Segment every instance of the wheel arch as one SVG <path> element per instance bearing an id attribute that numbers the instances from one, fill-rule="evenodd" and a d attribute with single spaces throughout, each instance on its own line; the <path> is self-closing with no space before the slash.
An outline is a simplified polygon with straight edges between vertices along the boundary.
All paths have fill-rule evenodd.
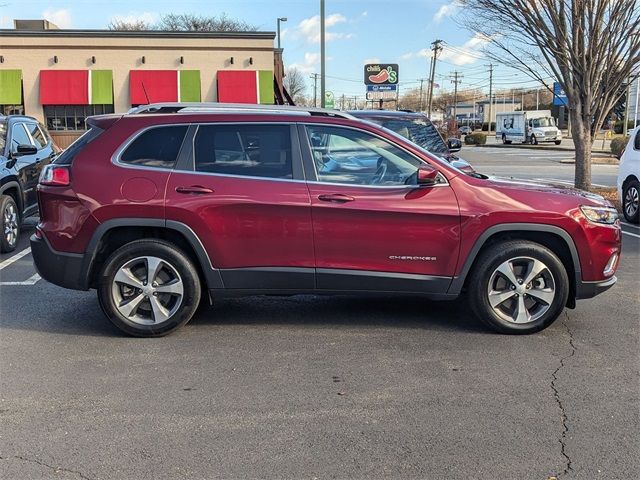
<path id="1" fill-rule="evenodd" d="M 17 204 L 21 219 L 23 217 L 24 209 L 22 192 L 22 188 L 17 180 L 10 180 L 3 183 L 0 187 L 0 195 L 10 195 Z"/>
<path id="2" fill-rule="evenodd" d="M 467 279 L 482 251 L 501 241 L 510 240 L 529 240 L 540 244 L 548 248 L 559 257 L 566 269 L 570 282 L 569 300 L 567 306 L 573 308 L 575 305 L 576 289 L 581 280 L 581 271 L 579 255 L 573 239 L 564 229 L 551 225 L 518 223 L 516 224 L 503 224 L 495 225 L 485 230 L 475 242 L 464 263 L 459 275 L 452 280 L 448 293 L 453 294 L 460 294 L 466 285 Z"/>
<path id="3" fill-rule="evenodd" d="M 214 267 L 202 243 L 193 230 L 183 223 L 161 219 L 139 218 L 127 218 L 110 220 L 100 224 L 94 233 L 86 249 L 84 257 L 82 271 L 85 275 L 84 282 L 88 287 L 95 287 L 100 266 L 113 251 L 131 241 L 148 238 L 156 238 L 168 241 L 174 244 L 188 255 L 194 263 L 205 286 L 209 289 L 223 287 L 221 275 Z"/>
<path id="4" fill-rule="evenodd" d="M 639 181 L 639 179 L 633 174 L 629 174 L 625 179 L 622 184 L 622 189 L 624 190 L 629 183 L 633 181 Z"/>

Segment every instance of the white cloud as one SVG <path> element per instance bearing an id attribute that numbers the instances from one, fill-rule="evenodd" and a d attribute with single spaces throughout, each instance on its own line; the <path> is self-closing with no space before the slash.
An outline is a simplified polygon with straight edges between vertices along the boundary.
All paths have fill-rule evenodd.
<path id="1" fill-rule="evenodd" d="M 304 19 L 299 23 L 291 33 L 293 37 L 300 38 L 309 43 L 320 43 L 320 17 L 317 15 L 312 17 Z M 328 29 L 338 24 L 347 22 L 346 16 L 337 13 L 329 15 L 325 19 L 325 40 L 330 41 L 340 39 L 348 39 L 353 37 L 353 33 L 345 33 L 329 32 Z M 286 35 L 290 35 L 288 31 Z"/>
<path id="2" fill-rule="evenodd" d="M 452 16 L 461 8 L 461 4 L 457 1 L 453 1 L 453 2 L 442 5 L 438 10 L 434 16 L 434 21 L 437 23 L 441 22 L 444 18 Z"/>
<path id="3" fill-rule="evenodd" d="M 132 12 L 127 13 L 126 15 L 115 15 L 110 18 L 111 22 L 115 22 L 134 23 L 141 21 L 147 24 L 153 24 L 157 22 L 158 18 L 158 14 L 151 12 Z"/>
<path id="4" fill-rule="evenodd" d="M 372 57 L 374 58 L 368 58 L 363 60 L 363 64 L 371 64 L 380 63 L 380 59 L 376 57 Z"/>
<path id="5" fill-rule="evenodd" d="M 54 10 L 52 7 L 42 12 L 42 17 L 47 20 L 53 23 L 62 29 L 68 29 L 72 27 L 71 10 L 67 9 L 62 9 Z"/>
<path id="6" fill-rule="evenodd" d="M 485 36 L 477 33 L 475 35 L 460 46 L 450 45 L 445 44 L 443 49 L 439 54 L 437 58 L 459 66 L 469 65 L 479 61 L 483 55 L 482 50 L 491 40 Z M 416 58 L 431 58 L 433 54 L 432 49 L 426 48 L 415 52 L 408 52 L 399 57 L 403 60 L 408 60 Z"/>
<path id="7" fill-rule="evenodd" d="M 314 53 L 308 52 L 304 54 L 304 61 L 297 63 L 293 63 L 288 66 L 287 69 L 295 69 L 304 74 L 309 74 L 313 73 L 318 70 L 318 66 L 320 61 L 320 53 Z"/>

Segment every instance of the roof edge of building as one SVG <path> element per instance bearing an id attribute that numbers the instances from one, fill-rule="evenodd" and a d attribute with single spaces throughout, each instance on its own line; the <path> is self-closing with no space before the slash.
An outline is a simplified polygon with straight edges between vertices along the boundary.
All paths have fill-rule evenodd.
<path id="1" fill-rule="evenodd" d="M 26 30 L 6 29 L 0 29 L 0 36 L 25 37 L 92 37 L 103 38 L 108 37 L 131 38 L 191 38 L 195 39 L 202 38 L 237 38 L 260 39 L 275 39 L 276 33 L 269 31 L 216 32 L 169 31 L 146 30 L 138 31 L 75 29 Z"/>

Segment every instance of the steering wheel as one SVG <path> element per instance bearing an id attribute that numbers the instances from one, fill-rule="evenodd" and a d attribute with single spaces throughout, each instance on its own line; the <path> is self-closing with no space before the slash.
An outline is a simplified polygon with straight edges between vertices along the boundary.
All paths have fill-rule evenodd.
<path id="1" fill-rule="evenodd" d="M 370 184 L 373 185 L 382 183 L 382 181 L 386 174 L 388 169 L 388 164 L 386 158 L 380 157 L 378 161 L 378 165 L 377 169 L 375 173 L 371 179 Z"/>

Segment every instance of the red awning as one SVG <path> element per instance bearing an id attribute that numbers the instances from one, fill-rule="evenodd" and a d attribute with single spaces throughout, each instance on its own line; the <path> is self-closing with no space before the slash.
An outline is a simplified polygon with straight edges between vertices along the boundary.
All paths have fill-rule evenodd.
<path id="1" fill-rule="evenodd" d="M 43 105 L 85 105 L 89 104 L 89 74 L 88 70 L 41 70 L 40 75 L 40 103 Z"/>
<path id="2" fill-rule="evenodd" d="M 258 103 L 258 92 L 256 71 L 219 71 L 217 74 L 217 82 L 218 102 L 233 103 L 247 103 L 254 104 Z"/>
<path id="3" fill-rule="evenodd" d="M 173 102 L 178 101 L 178 74 L 176 70 L 130 70 L 130 101 L 132 105 L 136 105 L 161 102 Z"/>

